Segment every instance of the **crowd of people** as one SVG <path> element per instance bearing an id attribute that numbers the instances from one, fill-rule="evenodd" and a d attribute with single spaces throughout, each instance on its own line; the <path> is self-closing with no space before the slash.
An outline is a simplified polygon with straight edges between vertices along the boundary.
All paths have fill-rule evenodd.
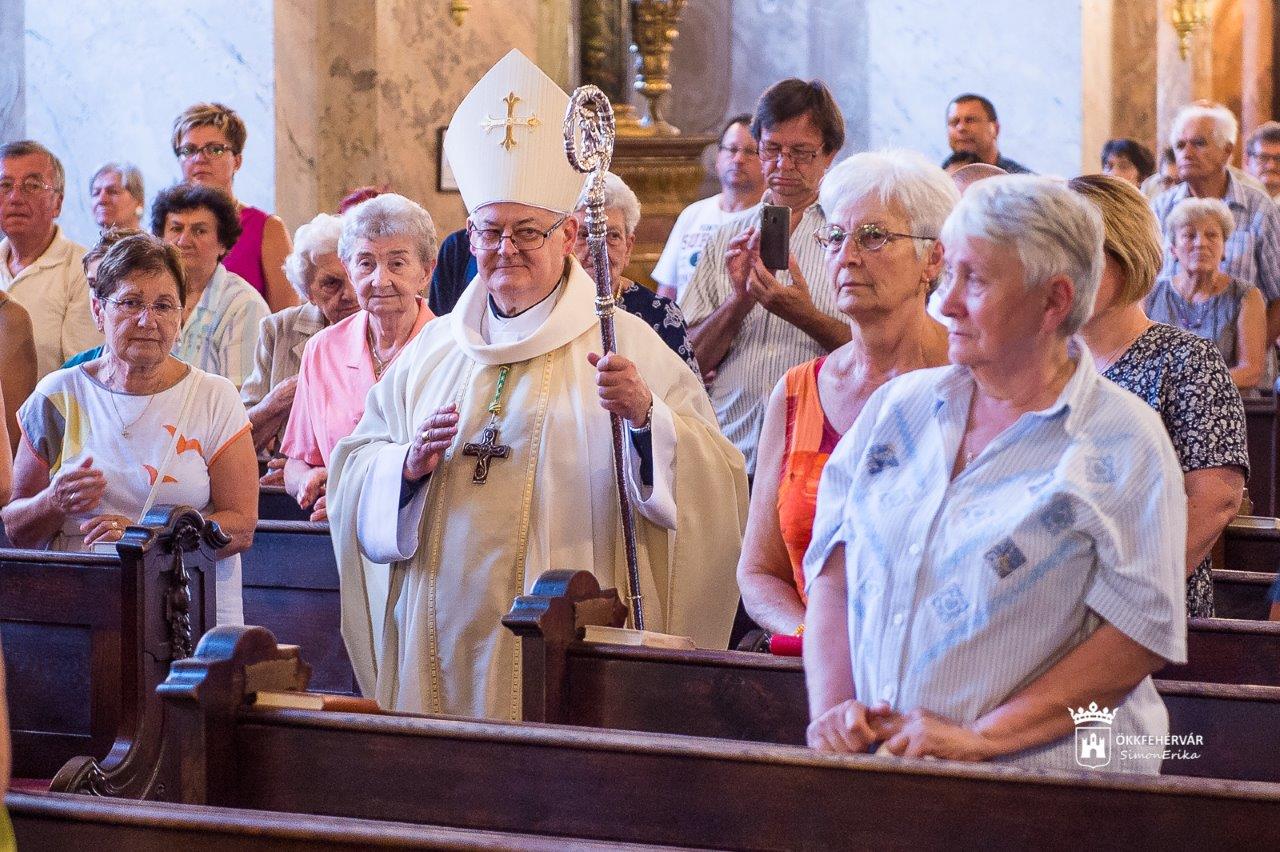
<path id="1" fill-rule="evenodd" d="M 627 277 L 642 209 L 636 194 L 614 173 L 603 183 L 607 269 L 618 310 L 618 352 L 600 357 L 593 278 L 604 274 L 587 242 L 582 177 L 566 164 L 557 127 L 507 127 L 509 144 L 496 145 L 482 116 L 518 85 L 524 107 L 562 115 L 568 97 L 515 51 L 482 78 L 456 112 L 444 142 L 469 214 L 466 227 L 440 240 L 430 214 L 405 196 L 365 187 L 288 236 L 280 219 L 234 198 L 248 129 L 231 108 L 197 103 L 174 120 L 171 143 L 184 179 L 147 200 L 137 168 L 108 162 L 89 181 L 101 242 L 85 251 L 56 225 L 66 187 L 59 158 L 34 140 L 0 146 L 0 382 L 11 454 L 0 454 L 4 531 L 16 547 L 109 548 L 156 503 L 200 506 L 232 539 L 218 557 L 218 621 L 241 622 L 239 554 L 252 543 L 259 485 L 283 485 L 314 520 L 329 520 L 341 574 L 344 638 L 362 690 L 390 709 L 502 717 L 519 716 L 516 642 L 498 623 L 509 602 L 549 567 L 592 567 L 605 585 L 627 588 L 615 489 L 626 488 L 637 513 L 640 589 L 650 628 L 724 648 L 748 627 L 803 637 L 814 748 L 1072 767 L 1070 706 L 1115 706 L 1127 733 L 1161 736 L 1169 722 L 1149 675 L 1186 655 L 1186 617 L 1214 615 L 1209 549 L 1239 508 L 1248 470 L 1242 397 L 1273 392 L 1280 309 L 1280 124 L 1269 122 L 1247 137 L 1244 172 L 1230 165 L 1239 127 L 1225 106 L 1197 101 L 1179 111 L 1160 159 L 1137 140 L 1109 140 L 1096 173 L 1067 180 L 1039 176 L 1002 153 L 996 108 L 986 97 L 963 93 L 947 105 L 945 128 L 952 154 L 940 166 L 903 149 L 844 154 L 844 117 L 823 82 L 783 79 L 723 127 L 714 164 L 722 191 L 682 212 L 653 273 L 657 292 Z M 789 264 L 772 270 L 760 258 L 763 203 L 790 208 Z M 609 413 L 624 421 L 623 482 L 614 480 Z M 1157 772 L 1160 762 L 1130 762 L 1122 771 Z"/>

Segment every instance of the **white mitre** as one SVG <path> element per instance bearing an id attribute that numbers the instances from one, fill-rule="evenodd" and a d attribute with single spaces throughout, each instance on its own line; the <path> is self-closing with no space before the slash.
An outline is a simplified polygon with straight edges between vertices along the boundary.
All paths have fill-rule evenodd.
<path id="1" fill-rule="evenodd" d="M 562 127 L 570 98 L 541 70 L 515 48 L 486 73 L 456 109 L 445 135 L 444 149 L 469 213 L 494 202 L 517 202 L 561 213 L 571 212 L 584 183 L 584 175 L 576 171 L 566 159 Z"/>

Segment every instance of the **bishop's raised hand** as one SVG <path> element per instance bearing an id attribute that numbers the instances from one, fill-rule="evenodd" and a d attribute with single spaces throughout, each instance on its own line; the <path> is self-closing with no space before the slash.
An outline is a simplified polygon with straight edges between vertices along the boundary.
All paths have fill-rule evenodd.
<path id="1" fill-rule="evenodd" d="M 432 473 L 457 434 L 459 417 L 456 404 L 450 404 L 438 409 L 424 420 L 416 431 L 405 459 L 403 477 L 408 482 L 417 482 Z"/>

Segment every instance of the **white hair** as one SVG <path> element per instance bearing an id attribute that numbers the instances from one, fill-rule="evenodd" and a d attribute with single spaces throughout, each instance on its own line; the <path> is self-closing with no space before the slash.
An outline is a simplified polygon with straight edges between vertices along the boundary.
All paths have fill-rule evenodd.
<path id="1" fill-rule="evenodd" d="M 338 254 L 345 266 L 354 254 L 356 240 L 393 236 L 407 236 L 413 240 L 423 265 L 429 266 L 435 262 L 438 249 L 438 238 L 434 223 L 429 213 L 419 205 L 406 197 L 392 193 L 385 193 L 364 201 L 344 213 L 338 247 Z"/>
<path id="2" fill-rule="evenodd" d="M 284 259 L 283 270 L 286 277 L 305 302 L 309 297 L 309 287 L 320 258 L 327 254 L 337 252 L 343 225 L 343 217 L 322 213 L 297 229 L 294 237 L 292 252 Z"/>
<path id="3" fill-rule="evenodd" d="M 1201 104 L 1190 104 L 1180 108 L 1173 120 L 1170 130 L 1169 144 L 1176 148 L 1182 131 L 1188 122 L 1199 119 L 1211 119 L 1214 128 L 1213 139 L 1220 146 L 1234 145 L 1238 134 L 1238 122 L 1231 110 L 1220 104 L 1205 105 Z"/>
<path id="4" fill-rule="evenodd" d="M 143 176 L 137 166 L 130 162 L 107 162 L 94 172 L 90 179 L 89 184 L 90 193 L 93 193 L 93 185 L 99 177 L 105 173 L 113 173 L 119 176 L 124 188 L 140 205 L 144 204 L 145 196 Z"/>
<path id="5" fill-rule="evenodd" d="M 820 184 L 819 202 L 829 221 L 834 219 L 839 210 L 865 197 L 872 197 L 883 206 L 897 209 L 907 218 L 910 234 L 921 237 L 937 238 L 945 221 L 960 197 L 952 179 L 939 167 L 917 152 L 901 149 L 889 149 L 854 154 L 828 171 Z M 927 240 L 915 240 L 916 258 L 922 258 L 931 247 Z"/>
<path id="6" fill-rule="evenodd" d="M 627 236 L 634 234 L 641 216 L 641 203 L 634 192 L 621 177 L 612 172 L 606 172 L 603 183 L 604 201 L 604 211 L 619 209 L 623 215 L 625 232 Z M 574 208 L 575 212 L 586 210 L 586 191 L 584 186 L 584 191 L 580 196 Z"/>
<path id="7" fill-rule="evenodd" d="M 1221 199 L 1189 197 L 1177 203 L 1167 215 L 1164 223 L 1166 236 L 1171 244 L 1180 229 L 1190 224 L 1206 219 L 1213 220 L 1220 228 L 1224 238 L 1229 237 L 1235 229 L 1234 219 L 1230 209 Z"/>
<path id="8" fill-rule="evenodd" d="M 1095 205 L 1071 190 L 1060 180 L 1030 175 L 1010 175 L 990 178 L 974 184 L 961 199 L 942 227 L 943 244 L 951 245 L 964 238 L 979 238 L 1016 249 L 1028 288 L 1044 286 L 1053 276 L 1066 275 L 1074 284 L 1073 302 L 1060 330 L 1067 335 L 1074 334 L 1090 316 L 1103 270 L 1104 258 L 1103 242 L 1104 230 L 1101 214 Z"/>

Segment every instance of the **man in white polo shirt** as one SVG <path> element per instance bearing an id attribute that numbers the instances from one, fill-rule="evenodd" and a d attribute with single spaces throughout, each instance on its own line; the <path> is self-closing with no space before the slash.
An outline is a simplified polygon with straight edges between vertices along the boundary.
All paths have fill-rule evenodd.
<path id="1" fill-rule="evenodd" d="M 60 161 L 47 149 L 35 141 L 23 140 L 0 146 L 0 231 L 5 236 L 0 242 L 0 287 L 30 314 L 34 332 L 37 361 L 37 379 L 58 368 L 68 358 L 103 342 L 90 314 L 88 287 L 82 264 L 85 249 L 67 238 L 54 221 L 60 213 L 66 177 Z"/>
<path id="2" fill-rule="evenodd" d="M 734 215 L 756 205 L 760 200 L 764 186 L 759 159 L 757 142 L 750 134 L 752 115 L 744 113 L 729 118 L 720 137 L 715 166 L 722 191 L 717 195 L 694 202 L 679 214 L 652 275 L 659 286 L 659 294 L 678 301 L 693 275 L 703 248 L 716 231 Z"/>

